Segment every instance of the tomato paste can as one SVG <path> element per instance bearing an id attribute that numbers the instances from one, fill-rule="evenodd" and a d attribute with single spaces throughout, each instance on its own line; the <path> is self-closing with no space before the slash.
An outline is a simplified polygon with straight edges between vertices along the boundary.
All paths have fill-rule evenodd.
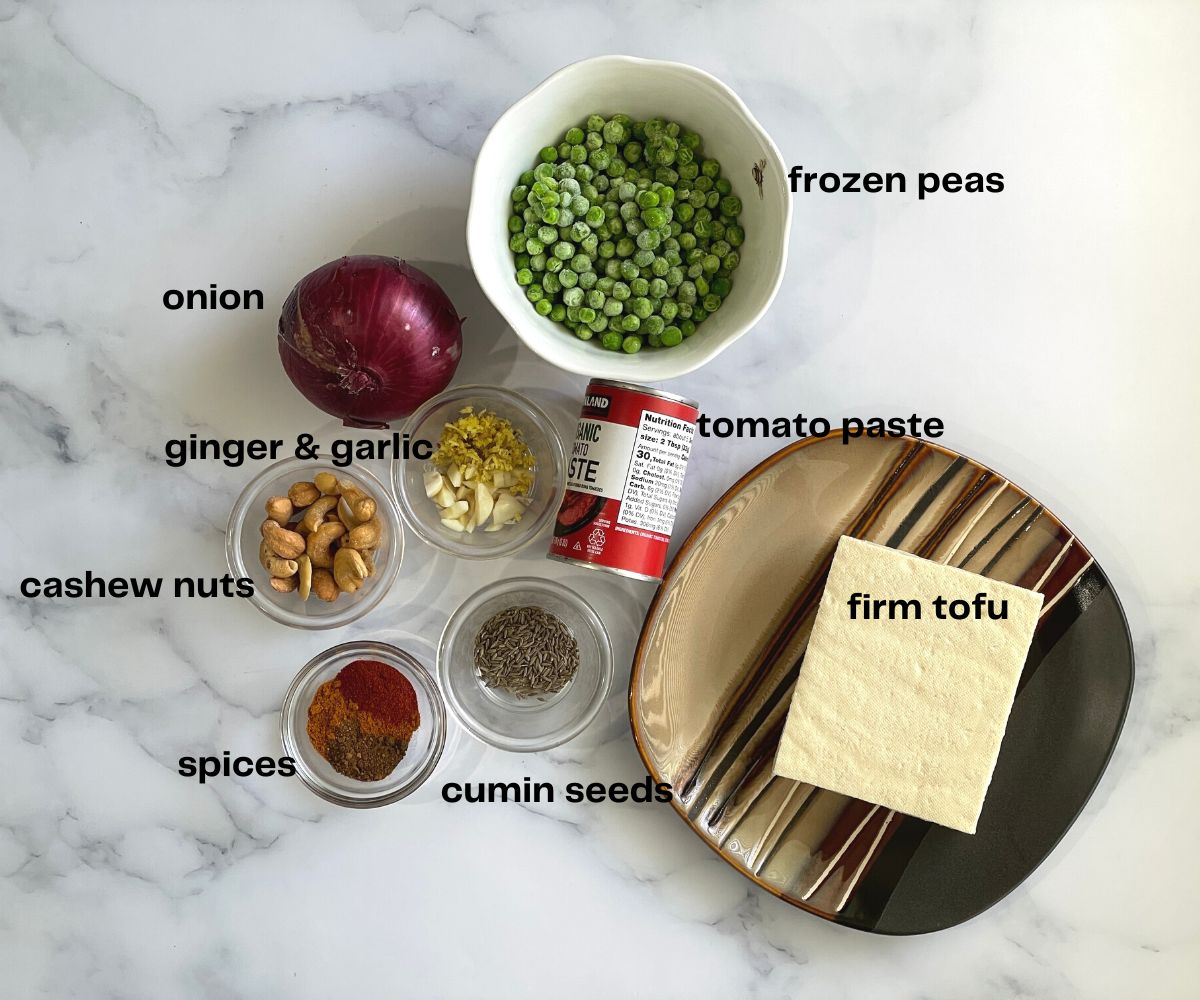
<path id="1" fill-rule="evenodd" d="M 696 401 L 631 383 L 593 379 L 588 386 L 569 460 L 566 491 L 556 519 L 549 557 L 631 578 L 650 581 L 661 581 L 699 411 Z"/>

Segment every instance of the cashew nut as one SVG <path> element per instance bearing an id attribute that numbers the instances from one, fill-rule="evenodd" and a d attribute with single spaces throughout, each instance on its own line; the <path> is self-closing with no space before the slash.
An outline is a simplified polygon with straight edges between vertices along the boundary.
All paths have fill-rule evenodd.
<path id="1" fill-rule="evenodd" d="M 287 496 L 272 496 L 266 502 L 265 507 L 268 517 L 282 525 L 287 523 L 293 515 L 294 507 L 292 502 Z"/>
<path id="2" fill-rule="evenodd" d="M 297 482 L 292 485 L 288 491 L 288 498 L 298 507 L 306 507 L 315 502 L 321 494 L 315 484 L 310 482 Z"/>
<path id="3" fill-rule="evenodd" d="M 310 595 L 313 575 L 313 569 L 311 560 L 307 555 L 303 555 L 297 560 L 298 566 L 299 595 L 301 599 L 306 601 Z"/>
<path id="4" fill-rule="evenodd" d="M 364 496 L 359 499 L 350 501 L 351 511 L 356 519 L 360 522 L 366 522 L 371 520 L 375 516 L 377 508 L 376 503 L 372 497 Z"/>
<path id="5" fill-rule="evenodd" d="M 360 554 L 354 549 L 343 547 L 338 549 L 333 558 L 333 573 L 336 584 L 342 592 L 351 593 L 356 592 L 368 575 L 366 566 Z"/>
<path id="6" fill-rule="evenodd" d="M 351 548 L 360 550 L 374 548 L 380 543 L 382 528 L 378 519 L 371 519 L 358 525 L 351 529 L 344 544 Z"/>
<path id="7" fill-rule="evenodd" d="M 276 521 L 269 519 L 263 522 L 261 529 L 262 534 L 272 552 L 285 559 L 294 559 L 305 551 L 305 538 L 296 532 L 285 529 Z"/>
<path id="8" fill-rule="evenodd" d="M 294 575 L 286 578 L 272 577 L 270 583 L 273 590 L 282 593 L 289 593 L 295 591 L 298 585 L 297 579 Z"/>
<path id="9" fill-rule="evenodd" d="M 307 539 L 306 551 L 314 567 L 327 569 L 333 567 L 334 557 L 331 551 L 332 544 L 344 535 L 346 531 L 345 526 L 340 523 L 325 522 L 309 535 Z"/>
<path id="10" fill-rule="evenodd" d="M 268 560 L 274 557 L 265 537 L 260 541 L 259 558 L 260 563 L 264 569 L 269 569 Z"/>
<path id="11" fill-rule="evenodd" d="M 368 576 L 373 576 L 376 571 L 376 567 L 374 559 L 374 549 L 364 549 L 358 550 L 366 568 Z"/>
<path id="12" fill-rule="evenodd" d="M 321 568 L 313 569 L 312 575 L 311 588 L 318 598 L 325 602 L 330 603 L 336 600 L 340 592 L 330 570 Z"/>
<path id="13" fill-rule="evenodd" d="M 338 481 L 335 474 L 329 471 L 325 471 L 316 474 L 313 481 L 315 486 L 325 495 L 336 495 L 338 491 Z"/>
<path id="14" fill-rule="evenodd" d="M 343 495 L 339 500 L 336 507 L 337 514 L 341 522 L 349 529 L 358 525 L 358 520 L 354 515 L 347 498 Z"/>
<path id="15" fill-rule="evenodd" d="M 283 559 L 273 556 L 268 558 L 266 568 L 272 577 L 285 578 L 293 576 L 297 573 L 298 565 L 297 560 L 287 559 Z"/>
<path id="16" fill-rule="evenodd" d="M 333 495 L 323 495 L 306 508 L 301 521 L 307 532 L 315 531 L 317 527 L 324 519 L 327 513 L 337 506 L 338 497 Z"/>

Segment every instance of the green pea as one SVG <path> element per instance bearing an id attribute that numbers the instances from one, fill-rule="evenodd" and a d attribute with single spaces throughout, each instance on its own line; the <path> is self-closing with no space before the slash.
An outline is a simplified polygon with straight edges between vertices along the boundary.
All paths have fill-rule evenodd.
<path id="1" fill-rule="evenodd" d="M 535 172 L 530 170 L 522 172 L 519 178 L 519 184 L 528 187 L 534 183 L 535 179 Z"/>
<path id="2" fill-rule="evenodd" d="M 645 297 L 637 297 L 630 300 L 631 313 L 641 320 L 647 319 L 652 314 L 652 306 L 650 300 Z"/>
<path id="3" fill-rule="evenodd" d="M 664 277 L 669 269 L 669 263 L 665 257 L 661 256 L 656 256 L 650 266 L 652 273 L 657 277 Z"/>
<path id="4" fill-rule="evenodd" d="M 666 281 L 669 287 L 676 288 L 684 281 L 684 273 L 681 267 L 677 266 L 673 266 L 668 269 L 666 277 Z"/>
<path id="5" fill-rule="evenodd" d="M 599 240 L 595 233 L 589 232 L 580 242 L 580 248 L 590 259 L 597 255 Z"/>
<path id="6" fill-rule="evenodd" d="M 726 297 L 732 289 L 731 281 L 726 277 L 717 277 L 711 283 L 711 290 L 713 294 L 722 298 Z"/>
<path id="7" fill-rule="evenodd" d="M 529 267 L 534 271 L 543 271 L 546 269 L 547 259 L 545 253 L 538 253 L 530 256 Z"/>
<path id="8" fill-rule="evenodd" d="M 636 297 L 643 297 L 649 294 L 649 282 L 636 274 L 629 282 L 632 295 Z"/>
<path id="9" fill-rule="evenodd" d="M 545 222 L 551 225 L 558 223 L 562 216 L 562 212 L 556 207 L 550 206 L 545 209 L 542 217 Z"/>
<path id="10" fill-rule="evenodd" d="M 595 205 L 586 210 L 584 221 L 590 227 L 594 228 L 604 223 L 605 219 L 604 211 L 602 207 Z"/>
<path id="11" fill-rule="evenodd" d="M 742 210 L 742 201 L 735 195 L 730 194 L 720 200 L 720 210 L 725 216 L 736 217 Z"/>
<path id="12" fill-rule="evenodd" d="M 712 159 L 705 159 L 701 165 L 701 171 L 704 176 L 710 178 L 715 178 L 720 174 L 721 170 L 719 161 Z"/>
<path id="13" fill-rule="evenodd" d="M 642 250 L 651 252 L 659 247 L 661 239 L 656 229 L 650 228 L 646 228 L 637 235 L 637 245 Z M 653 254 L 651 253 L 650 261 L 640 266 L 649 266 L 653 259 Z"/>
<path id="14" fill-rule="evenodd" d="M 627 237 L 623 237 L 616 243 L 616 254 L 620 257 L 629 257 L 636 251 L 636 245 L 634 240 Z"/>
<path id="15" fill-rule="evenodd" d="M 564 142 L 559 143 L 556 149 L 558 157 L 562 159 L 569 159 L 571 147 L 571 144 Z"/>
<path id="16" fill-rule="evenodd" d="M 582 142 L 584 138 L 584 131 L 578 127 L 572 127 L 567 130 L 564 137 L 565 141 L 570 144 L 577 144 Z"/>
<path id="17" fill-rule="evenodd" d="M 516 254 L 515 263 L 517 270 L 529 267 L 529 255 L 526 253 Z"/>
<path id="18" fill-rule="evenodd" d="M 626 165 L 622 159 L 616 158 L 612 158 L 606 169 L 606 173 L 612 178 L 616 178 L 620 177 L 625 173 Z"/>
<path id="19" fill-rule="evenodd" d="M 714 190 L 712 190 L 706 193 L 706 208 L 710 210 L 717 208 L 720 201 L 720 193 Z"/>
<path id="20" fill-rule="evenodd" d="M 710 253 L 706 255 L 702 263 L 703 268 L 706 274 L 714 274 L 721 268 L 721 260 L 715 255 Z"/>
<path id="21" fill-rule="evenodd" d="M 694 215 L 695 209 L 690 202 L 684 202 L 676 206 L 675 211 L 675 216 L 681 223 L 686 224 L 691 221 Z"/>
<path id="22" fill-rule="evenodd" d="M 710 253 L 719 259 L 723 259 L 731 250 L 730 244 L 725 240 L 717 240 L 710 245 Z"/>
<path id="23" fill-rule="evenodd" d="M 588 306 L 584 306 L 579 309 L 579 321 L 582 323 L 590 323 L 596 319 L 597 314 L 595 308 Z"/>
<path id="24" fill-rule="evenodd" d="M 605 171 L 610 165 L 612 160 L 609 154 L 602 149 L 595 149 L 589 153 L 587 161 L 589 165 L 598 171 Z"/>
<path id="25" fill-rule="evenodd" d="M 641 209 L 649 209 L 657 207 L 660 203 L 659 195 L 656 191 L 650 190 L 644 190 L 637 194 L 636 202 Z"/>
<path id="26" fill-rule="evenodd" d="M 552 146 L 546 146 L 540 150 L 539 157 L 543 163 L 554 163 L 558 158 L 558 153 L 556 148 Z"/>
<path id="27" fill-rule="evenodd" d="M 682 303 L 692 304 L 696 301 L 697 291 L 695 283 L 690 280 L 685 280 L 678 286 L 677 295 L 677 299 Z"/>
<path id="28" fill-rule="evenodd" d="M 650 333 L 647 337 L 647 345 L 652 348 L 657 348 L 662 346 L 660 333 Z"/>
<path id="29" fill-rule="evenodd" d="M 729 180 L 724 177 L 720 177 L 715 180 L 714 187 L 722 196 L 730 194 L 732 186 Z M 738 214 L 736 213 L 726 213 L 729 214 Z"/>
<path id="30" fill-rule="evenodd" d="M 575 168 L 573 164 L 569 162 L 563 162 L 555 165 L 554 172 L 554 178 L 558 180 L 562 189 L 567 190 L 567 183 L 578 186 L 575 177 Z"/>
<path id="31" fill-rule="evenodd" d="M 517 253 L 526 252 L 528 248 L 527 236 L 526 238 L 523 233 L 514 233 L 510 238 L 509 243 L 509 247 L 512 252 Z"/>
<path id="32" fill-rule="evenodd" d="M 565 307 L 560 303 L 554 303 L 548 316 L 552 321 L 560 323 L 564 321 L 566 313 Z"/>
<path id="33" fill-rule="evenodd" d="M 632 354 L 636 353 L 642 349 L 642 339 L 636 336 L 626 336 L 621 343 L 621 348 L 625 353 Z"/>
<path id="34" fill-rule="evenodd" d="M 732 272 L 740 263 L 740 253 L 736 250 L 731 250 L 725 257 L 723 261 L 724 267 Z"/>
<path id="35" fill-rule="evenodd" d="M 615 258 L 605 261 L 605 276 L 614 279 L 619 279 L 621 276 L 621 261 Z"/>
<path id="36" fill-rule="evenodd" d="M 637 142 L 630 142 L 623 148 L 623 156 L 627 163 L 634 164 L 639 160 L 642 154 L 642 145 Z"/>
<path id="37" fill-rule="evenodd" d="M 542 298 L 535 302 L 535 309 L 538 314 L 544 316 L 548 316 L 551 312 L 553 308 L 553 304 L 551 300 L 547 298 Z"/>
<path id="38" fill-rule="evenodd" d="M 599 333 L 607 330 L 609 321 L 604 316 L 597 316 L 588 326 L 595 332 Z"/>
<path id="39" fill-rule="evenodd" d="M 685 302 L 678 302 L 678 317 L 682 320 L 692 319 L 693 311 L 693 305 Z"/>
<path id="40" fill-rule="evenodd" d="M 708 192 L 712 189 L 713 183 L 712 179 L 705 176 L 697 177 L 693 186 L 693 196 L 700 194 L 706 196 Z M 701 207 L 701 205 L 696 205 L 696 207 Z"/>
<path id="41" fill-rule="evenodd" d="M 605 240 L 599 243 L 597 250 L 598 256 L 604 259 L 609 259 L 613 257 L 616 251 L 615 244 L 610 240 Z"/>
<path id="42" fill-rule="evenodd" d="M 632 258 L 633 262 L 640 268 L 649 268 L 653 261 L 655 255 L 652 249 L 643 248 L 636 251 Z"/>
<path id="43" fill-rule="evenodd" d="M 553 245 L 552 250 L 553 255 L 561 260 L 566 260 L 572 257 L 575 251 L 574 245 L 568 241 L 559 241 Z"/>
<path id="44" fill-rule="evenodd" d="M 566 306 L 571 307 L 577 307 L 583 305 L 585 298 L 585 294 L 583 290 L 577 287 L 572 288 L 566 288 L 563 293 L 562 298 Z"/>
<path id="45" fill-rule="evenodd" d="M 678 325 L 684 338 L 689 337 L 695 333 L 696 329 L 696 324 L 690 320 L 685 320 Z"/>
<path id="46" fill-rule="evenodd" d="M 601 344 L 604 349 L 614 351 L 621 350 L 622 340 L 623 339 L 619 333 L 610 331 L 605 333 L 601 339 Z"/>
<path id="47" fill-rule="evenodd" d="M 612 295 L 617 299 L 623 301 L 628 299 L 631 295 L 631 291 L 628 285 L 618 280 L 614 285 L 612 291 Z"/>
<path id="48" fill-rule="evenodd" d="M 603 314 L 610 317 L 615 317 L 621 315 L 624 310 L 624 306 L 622 302 L 614 298 L 609 298 L 604 303 L 602 310 Z"/>
<path id="49" fill-rule="evenodd" d="M 597 282 L 598 276 L 594 271 L 579 274 L 578 281 L 579 287 L 589 290 L 595 286 Z"/>
<path id="50" fill-rule="evenodd" d="M 517 233 L 522 231 L 525 224 L 523 220 L 520 216 L 514 215 L 508 219 L 508 228 L 511 233 Z"/>
<path id="51" fill-rule="evenodd" d="M 583 143 L 585 147 L 590 153 L 601 149 L 603 142 L 602 136 L 597 132 L 593 131 L 589 131 L 586 135 Z"/>
<path id="52" fill-rule="evenodd" d="M 700 276 L 695 279 L 695 284 L 697 297 L 702 298 L 710 293 L 710 287 L 708 282 L 705 277 Z"/>
<path id="53" fill-rule="evenodd" d="M 596 283 L 596 287 L 606 295 L 610 295 L 615 284 L 615 279 L 608 276 L 606 276 L 599 279 Z"/>
<path id="54" fill-rule="evenodd" d="M 656 315 L 652 315 L 643 319 L 641 332 L 651 337 L 653 337 L 661 334 L 666 324 L 662 316 Z"/>
<path id="55" fill-rule="evenodd" d="M 705 239 L 711 236 L 711 228 L 708 221 L 701 219 L 697 219 L 694 224 L 693 229 L 695 236 L 699 239 Z"/>
<path id="56" fill-rule="evenodd" d="M 605 119 L 601 116 L 597 114 L 591 114 L 586 118 L 585 126 L 588 131 L 599 132 L 603 127 L 605 123 Z"/>
<path id="57" fill-rule="evenodd" d="M 594 179 L 594 171 L 590 165 L 583 163 L 574 166 L 575 174 L 576 179 L 585 187 Z M 589 198 L 593 196 L 588 195 Z"/>
<path id="58" fill-rule="evenodd" d="M 559 274 L 559 280 L 561 285 L 565 288 L 575 287 L 578 283 L 578 274 L 569 268 L 563 268 Z"/>
<path id="59" fill-rule="evenodd" d="M 589 340 L 593 338 L 594 334 L 587 326 L 578 326 L 575 331 L 577 337 L 582 340 Z"/>
<path id="60" fill-rule="evenodd" d="M 690 181 L 697 179 L 699 172 L 699 166 L 694 162 L 680 164 L 678 171 L 680 179 Z"/>
<path id="61" fill-rule="evenodd" d="M 516 280 L 519 285 L 524 286 L 530 285 L 533 280 L 533 275 L 531 270 L 527 268 L 521 268 L 516 273 Z"/>
<path id="62" fill-rule="evenodd" d="M 560 259 L 556 257 L 550 257 L 545 260 L 545 270 L 553 273 L 557 273 L 563 268 L 564 262 Z"/>
<path id="63" fill-rule="evenodd" d="M 603 305 L 605 301 L 605 297 L 604 293 L 597 289 L 589 290 L 586 297 L 588 306 L 593 309 L 600 309 Z"/>
<path id="64" fill-rule="evenodd" d="M 710 293 L 703 298 L 703 308 L 709 313 L 715 312 L 720 308 L 722 301 L 718 295 Z"/>
<path id="65" fill-rule="evenodd" d="M 670 323 L 678 314 L 678 305 L 673 299 L 668 299 L 661 302 L 659 309 L 661 317 L 666 323 Z"/>
<path id="66" fill-rule="evenodd" d="M 606 142 L 617 143 L 623 142 L 626 138 L 628 133 L 623 123 L 614 118 L 605 123 L 602 130 L 602 135 Z"/>
<path id="67" fill-rule="evenodd" d="M 541 283 L 545 292 L 552 295 L 561 289 L 561 285 L 556 274 L 548 272 L 542 276 Z"/>
<path id="68" fill-rule="evenodd" d="M 731 225 L 726 228 L 725 238 L 729 244 L 735 248 L 743 244 L 745 235 L 743 228 L 737 225 Z"/>
<path id="69" fill-rule="evenodd" d="M 526 296 L 530 301 L 535 303 L 544 297 L 545 293 L 543 288 L 538 284 L 530 284 L 526 289 Z"/>
<path id="70" fill-rule="evenodd" d="M 620 277 L 626 281 L 631 281 L 640 275 L 639 268 L 633 260 L 627 259 L 620 262 Z"/>
<path id="71" fill-rule="evenodd" d="M 661 335 L 662 347 L 672 347 L 677 346 L 682 342 L 684 335 L 682 328 L 672 325 L 664 328 Z M 686 326 L 688 321 L 685 321 L 683 326 Z"/>
<path id="72" fill-rule="evenodd" d="M 646 293 L 653 299 L 662 299 L 668 294 L 668 286 L 666 281 L 660 277 L 655 277 L 647 283 L 647 289 Z"/>
<path id="73" fill-rule="evenodd" d="M 667 224 L 671 220 L 668 216 L 667 211 L 661 208 L 652 207 L 644 210 L 641 215 L 641 219 L 648 228 L 656 230 Z M 651 192 L 643 192 L 646 194 L 651 194 Z"/>

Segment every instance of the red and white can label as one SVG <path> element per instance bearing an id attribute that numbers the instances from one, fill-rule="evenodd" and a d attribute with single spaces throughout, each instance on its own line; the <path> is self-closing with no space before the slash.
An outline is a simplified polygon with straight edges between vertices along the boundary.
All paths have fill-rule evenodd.
<path id="1" fill-rule="evenodd" d="M 588 387 L 568 466 L 567 489 L 556 522 L 550 554 L 602 568 L 651 579 L 661 579 L 698 416 L 698 405 L 645 388 L 597 380 Z"/>

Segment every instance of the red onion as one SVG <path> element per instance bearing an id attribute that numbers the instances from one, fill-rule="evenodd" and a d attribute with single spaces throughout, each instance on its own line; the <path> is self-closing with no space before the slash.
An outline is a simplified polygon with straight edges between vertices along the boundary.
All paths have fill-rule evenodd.
<path id="1" fill-rule="evenodd" d="M 291 381 L 310 402 L 354 427 L 382 427 L 409 414 L 448 385 L 461 358 L 461 319 L 443 290 L 425 272 L 397 258 L 363 254 L 330 262 L 302 278 L 285 301 L 279 323 L 278 347 L 283 366 Z"/>

